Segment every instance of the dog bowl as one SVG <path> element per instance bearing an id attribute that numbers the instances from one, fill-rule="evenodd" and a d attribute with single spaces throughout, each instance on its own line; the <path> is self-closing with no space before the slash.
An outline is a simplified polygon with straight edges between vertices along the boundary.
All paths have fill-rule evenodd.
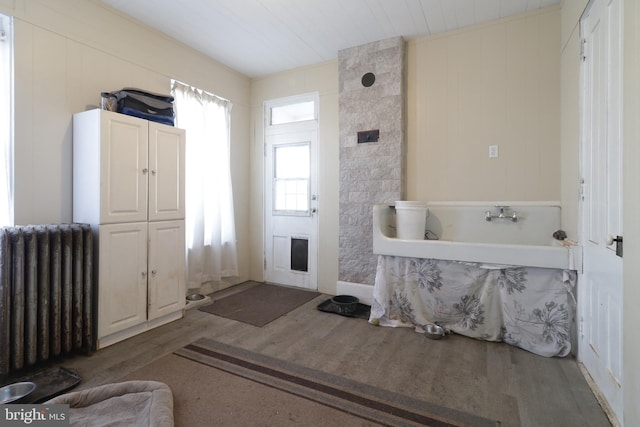
<path id="1" fill-rule="evenodd" d="M 445 335 L 445 331 L 444 330 L 441 326 L 434 324 L 427 324 L 424 329 L 425 329 L 425 335 L 427 338 L 436 340 L 440 339 Z"/>
<path id="2" fill-rule="evenodd" d="M 205 298 L 205 296 L 201 294 L 191 294 L 186 297 L 187 302 L 188 301 L 197 301 L 201 300 Z"/>
<path id="3" fill-rule="evenodd" d="M 12 384 L 0 388 L 0 404 L 4 404 L 12 402 L 26 396 L 35 390 L 36 386 L 34 382 L 20 382 Z"/>
<path id="4" fill-rule="evenodd" d="M 337 295 L 339 296 L 334 296 L 331 300 L 336 306 L 339 313 L 344 314 L 350 314 L 356 311 L 358 306 L 359 299 L 357 297 L 346 295 Z"/>

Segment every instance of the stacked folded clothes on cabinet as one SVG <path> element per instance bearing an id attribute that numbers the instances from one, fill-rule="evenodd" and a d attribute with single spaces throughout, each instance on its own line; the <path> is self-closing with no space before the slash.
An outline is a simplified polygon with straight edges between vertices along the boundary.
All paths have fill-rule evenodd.
<path id="1" fill-rule="evenodd" d="M 158 94 L 134 88 L 124 88 L 121 90 L 102 94 L 103 97 L 107 96 L 115 101 L 117 112 L 172 126 L 174 126 L 175 118 L 173 104 L 174 98 L 168 95 Z"/>

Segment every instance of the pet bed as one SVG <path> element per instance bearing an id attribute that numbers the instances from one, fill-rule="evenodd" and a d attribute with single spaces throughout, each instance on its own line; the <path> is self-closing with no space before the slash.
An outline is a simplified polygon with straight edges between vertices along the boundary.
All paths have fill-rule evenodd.
<path id="1" fill-rule="evenodd" d="M 129 381 L 118 383 L 110 384 L 58 396 L 46 402 L 50 404 L 68 404 L 70 408 L 70 425 L 91 426 L 153 426 L 170 427 L 174 426 L 173 409 L 173 396 L 169 387 L 164 383 L 153 381 Z"/>

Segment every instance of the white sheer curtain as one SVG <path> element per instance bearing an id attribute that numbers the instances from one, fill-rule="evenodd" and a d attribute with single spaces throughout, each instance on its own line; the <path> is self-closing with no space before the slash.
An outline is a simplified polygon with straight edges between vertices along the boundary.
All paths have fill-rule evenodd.
<path id="1" fill-rule="evenodd" d="M 175 98 L 176 125 L 186 130 L 186 197 L 187 282 L 189 288 L 201 288 L 204 283 L 219 281 L 223 277 L 237 276 L 237 257 L 233 199 L 230 169 L 230 114 L 232 105 L 229 101 L 190 86 L 174 81 L 172 85 L 172 94 Z"/>
<path id="2" fill-rule="evenodd" d="M 0 14 L 0 226 L 13 225 L 13 205 L 12 182 L 12 72 L 12 52 L 13 48 L 12 35 L 12 21 L 10 17 Z"/>

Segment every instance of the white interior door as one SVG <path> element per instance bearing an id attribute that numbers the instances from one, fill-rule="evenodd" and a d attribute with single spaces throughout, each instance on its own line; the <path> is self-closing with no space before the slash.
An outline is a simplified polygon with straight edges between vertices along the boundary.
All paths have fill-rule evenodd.
<path id="1" fill-rule="evenodd" d="M 582 147 L 583 201 L 581 205 L 581 242 L 583 246 L 583 273 L 579 280 L 579 357 L 602 394 L 618 419 L 622 421 L 622 380 L 623 376 L 622 355 L 623 314 L 622 309 L 622 253 L 616 254 L 616 249 L 621 250 L 622 241 L 616 243 L 615 238 L 622 238 L 622 99 L 621 94 L 622 0 L 592 0 L 581 20 L 581 29 L 584 49 L 583 56 Z"/>
<path id="2" fill-rule="evenodd" d="M 265 105 L 265 254 L 265 278 L 267 282 L 316 290 L 317 286 L 318 207 L 317 192 L 317 143 L 318 139 L 317 112 L 317 97 L 311 97 L 313 109 L 302 114 L 287 114 L 282 123 L 273 121 L 274 113 L 279 107 L 288 108 L 296 105 L 305 111 L 309 105 L 308 97 L 304 96 L 269 102 Z"/>

